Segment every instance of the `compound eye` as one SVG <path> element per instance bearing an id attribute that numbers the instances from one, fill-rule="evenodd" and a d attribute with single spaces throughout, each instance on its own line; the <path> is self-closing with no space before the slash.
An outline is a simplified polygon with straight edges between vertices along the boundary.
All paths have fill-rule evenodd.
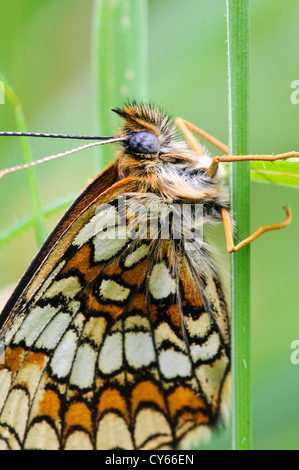
<path id="1" fill-rule="evenodd" d="M 160 144 L 157 136 L 149 132 L 143 131 L 138 131 L 131 136 L 129 140 L 129 145 L 130 149 L 133 153 L 148 154 L 153 154 L 159 152 Z"/>

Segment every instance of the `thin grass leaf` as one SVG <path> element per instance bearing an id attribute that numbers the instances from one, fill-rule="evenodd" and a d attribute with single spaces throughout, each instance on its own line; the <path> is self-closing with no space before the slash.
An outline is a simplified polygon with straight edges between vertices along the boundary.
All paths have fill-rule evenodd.
<path id="1" fill-rule="evenodd" d="M 119 119 L 111 112 L 111 108 L 122 106 L 127 100 L 145 100 L 147 96 L 147 64 L 148 60 L 147 47 L 147 0 L 124 0 L 120 2 L 115 2 L 103 0 L 95 0 L 94 7 L 94 67 L 96 91 L 96 113 L 97 131 L 102 135 L 110 135 L 119 125 Z M 101 150 L 102 166 L 106 166 L 111 160 L 113 156 L 113 148 L 107 146 Z"/>
<path id="2" fill-rule="evenodd" d="M 288 162 L 285 161 L 281 162 L 251 162 L 250 169 L 250 176 L 251 180 L 256 181 L 268 183 L 273 183 L 281 185 L 295 187 L 299 188 L 299 163 L 293 162 Z"/>
<path id="3" fill-rule="evenodd" d="M 250 247 L 247 246 L 232 255 L 232 360 L 233 382 L 233 448 L 239 450 L 251 449 L 251 405 L 250 372 Z M 229 69 L 229 111 L 230 133 L 230 151 L 232 155 L 249 154 L 248 126 L 249 120 L 248 104 L 249 97 L 249 0 L 227 0 L 228 53 Z M 236 226 L 234 241 L 236 243 L 248 236 L 250 229 L 250 166 L 248 162 L 237 163 L 239 164 L 231 164 L 231 204 Z"/>
<path id="4" fill-rule="evenodd" d="M 26 216 L 12 224 L 8 227 L 1 230 L 0 233 L 0 248 L 11 241 L 25 231 L 29 229 L 34 226 L 34 215 L 33 214 Z M 70 205 L 76 198 L 78 196 L 78 192 L 67 196 L 51 203 L 47 205 L 43 208 L 43 216 L 45 219 L 50 217 L 63 210 L 67 209 Z"/>
<path id="5" fill-rule="evenodd" d="M 43 217 L 43 211 L 40 199 L 36 176 L 33 168 L 30 168 L 25 171 L 33 215 L 33 223 L 35 231 L 36 241 L 39 248 L 42 245 L 47 236 L 47 231 Z M 16 95 L 12 89 L 7 83 L 3 76 L 0 75 L 0 79 L 4 85 L 4 91 L 5 95 L 9 100 L 13 106 L 16 120 L 17 128 L 19 132 L 26 132 L 26 126 L 25 119 L 21 105 Z M 28 139 L 25 136 L 20 139 L 24 164 L 32 161 L 31 151 Z M 13 229 L 9 238 L 13 236 L 17 236 L 18 233 L 13 234 Z"/>

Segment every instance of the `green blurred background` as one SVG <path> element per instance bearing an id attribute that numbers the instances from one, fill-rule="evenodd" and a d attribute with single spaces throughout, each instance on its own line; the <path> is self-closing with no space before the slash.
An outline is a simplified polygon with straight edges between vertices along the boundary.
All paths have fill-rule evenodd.
<path id="1" fill-rule="evenodd" d="M 291 342 L 299 338 L 298 292 L 299 288 L 298 265 L 299 209 L 297 189 L 252 182 L 251 230 L 261 225 L 283 219 L 282 206 L 287 203 L 292 207 L 294 217 L 291 226 L 284 230 L 267 234 L 252 245 L 252 352 L 253 440 L 255 449 L 299 449 L 299 367 L 290 363 Z M 93 0 L 0 0 L 0 70 L 17 94 L 25 112 L 28 129 L 33 132 L 94 133 L 95 98 L 93 78 L 92 41 Z M 149 0 L 149 98 L 175 116 L 180 115 L 208 131 L 224 142 L 228 141 L 226 14 L 225 0 Z M 299 106 L 291 103 L 291 82 L 299 79 L 298 47 L 299 43 L 299 2 L 295 0 L 284 2 L 251 0 L 250 133 L 250 153 L 278 153 L 299 149 L 298 127 L 299 121 Z M 94 151 L 88 151 L 40 166 L 36 170 L 42 202 L 46 204 L 65 196 L 81 191 L 95 174 Z M 0 249 L 0 298 L 3 303 L 9 291 L 28 266 L 36 251 L 34 232 L 32 228 Z M 0 230 L 31 212 L 25 173 L 16 173 L 0 180 L 1 221 Z M 22 162 L 20 143 L 17 139 L 2 138 L 0 144 L 0 169 Z M 31 141 L 34 159 L 74 147 L 73 143 L 41 140 Z M 12 106 L 8 103 L 0 105 L 0 130 L 16 130 Z M 229 272 L 229 258 L 225 251 L 223 228 L 219 226 L 211 235 L 219 249 L 219 255 L 225 272 Z M 231 437 L 229 429 L 217 433 L 205 449 L 231 449 Z M 47 220 L 48 231 L 52 230 L 62 213 L 58 213 Z"/>

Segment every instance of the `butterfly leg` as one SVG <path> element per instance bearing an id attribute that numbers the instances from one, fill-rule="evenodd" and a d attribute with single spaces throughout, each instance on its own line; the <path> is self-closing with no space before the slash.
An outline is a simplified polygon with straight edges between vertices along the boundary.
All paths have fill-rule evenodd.
<path id="1" fill-rule="evenodd" d="M 293 157 L 299 157 L 299 152 L 291 152 L 275 155 L 244 155 L 232 156 L 228 155 L 228 147 L 217 139 L 188 121 L 187 121 L 179 117 L 175 119 L 175 124 L 185 137 L 191 148 L 197 155 L 202 156 L 203 152 L 202 148 L 192 133 L 193 132 L 218 148 L 225 154 L 221 156 L 215 156 L 208 170 L 208 176 L 213 177 L 216 173 L 220 162 L 253 161 L 272 161 L 287 159 Z M 284 221 L 278 224 L 271 224 L 266 226 L 262 226 L 251 235 L 240 242 L 235 246 L 233 242 L 233 224 L 229 213 L 224 209 L 222 209 L 222 213 L 227 243 L 227 248 L 229 252 L 234 252 L 245 246 L 253 241 L 265 232 L 273 230 L 277 230 L 288 226 L 291 221 L 292 216 L 290 208 L 288 206 L 284 208 L 286 213 L 286 217 Z"/>
<path id="2" fill-rule="evenodd" d="M 197 139 L 193 136 L 192 132 L 198 135 L 221 150 L 224 154 L 228 154 L 228 147 L 217 139 L 188 121 L 181 118 L 180 116 L 175 119 L 175 124 L 182 133 L 186 139 L 192 150 L 199 156 L 203 156 L 204 154 L 203 150 Z"/>
<path id="3" fill-rule="evenodd" d="M 277 160 L 282 160 L 290 158 L 299 157 L 299 152 L 292 151 L 286 153 L 274 155 L 232 155 L 234 156 L 229 155 L 215 156 L 214 155 L 213 160 L 208 170 L 208 176 L 213 177 L 216 173 L 218 166 L 220 162 L 227 162 L 250 161 L 269 161 L 273 162 Z"/>
<path id="4" fill-rule="evenodd" d="M 264 226 L 260 226 L 255 232 L 240 242 L 236 245 L 234 245 L 233 240 L 233 226 L 231 217 L 227 210 L 223 208 L 221 212 L 222 212 L 222 216 L 224 224 L 224 228 L 226 237 L 227 247 L 228 252 L 235 252 L 239 250 L 243 247 L 251 243 L 265 232 L 273 230 L 277 230 L 288 226 L 291 221 L 292 217 L 290 208 L 287 206 L 283 208 L 285 210 L 286 214 L 285 220 L 280 223 L 272 224 Z"/>

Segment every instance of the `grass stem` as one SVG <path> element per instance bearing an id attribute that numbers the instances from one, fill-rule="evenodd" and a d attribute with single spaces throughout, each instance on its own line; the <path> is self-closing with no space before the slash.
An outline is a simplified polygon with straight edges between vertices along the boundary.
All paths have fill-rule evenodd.
<path id="1" fill-rule="evenodd" d="M 147 100 L 147 64 L 148 60 L 147 53 L 147 0 L 124 0 L 117 2 L 102 0 L 95 0 L 94 15 L 94 68 L 96 91 L 96 98 L 97 130 L 101 135 L 109 135 L 119 127 L 119 118 L 111 112 L 111 108 L 122 106 L 127 100 Z M 112 159 L 115 150 L 110 146 L 106 146 L 101 150 L 102 160 L 102 166 L 106 166 Z"/>
<path id="2" fill-rule="evenodd" d="M 237 450 L 251 449 L 251 405 L 250 354 L 250 245 L 232 255 L 232 359 L 233 381 L 233 448 Z M 248 135 L 249 117 L 249 0 L 227 0 L 228 42 L 229 86 L 230 154 L 249 154 L 249 139 Z M 235 236 L 235 244 L 250 234 L 250 162 L 231 163 L 231 206 L 236 225 Z"/>
<path id="3" fill-rule="evenodd" d="M 43 216 L 43 211 L 40 199 L 38 186 L 34 168 L 28 168 L 25 173 L 26 175 L 33 215 L 33 222 L 35 231 L 36 241 L 39 248 L 42 245 L 47 236 L 47 231 Z M 21 105 L 15 93 L 9 86 L 4 78 L 0 75 L 0 80 L 3 82 L 5 95 L 11 103 L 14 109 L 17 126 L 17 130 L 20 132 L 26 132 L 26 126 L 25 119 Z M 28 139 L 25 137 L 21 137 L 21 145 L 24 163 L 28 163 L 32 161 L 31 151 Z"/>

